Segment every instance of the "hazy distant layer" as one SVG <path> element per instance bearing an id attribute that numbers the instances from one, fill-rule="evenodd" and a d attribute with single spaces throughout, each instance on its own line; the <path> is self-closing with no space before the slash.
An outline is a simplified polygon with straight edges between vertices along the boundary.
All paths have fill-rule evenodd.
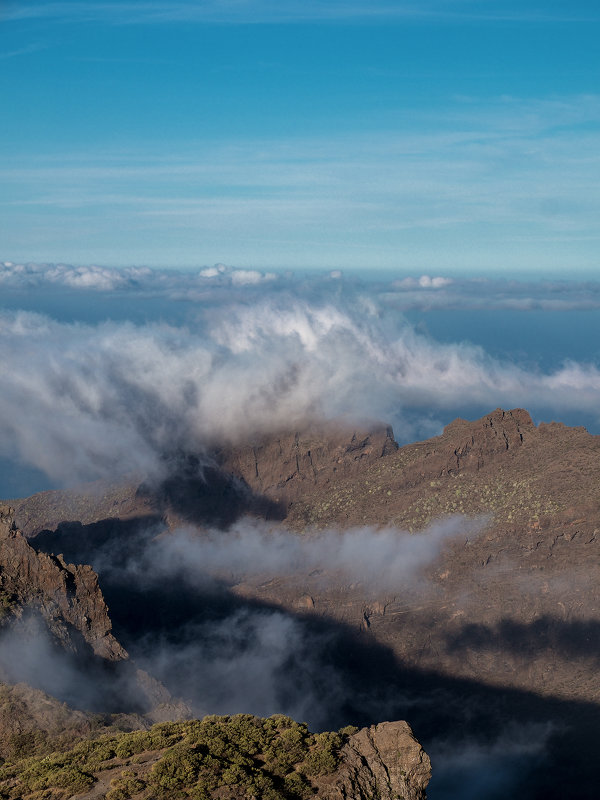
<path id="1" fill-rule="evenodd" d="M 189 272 L 50 265 L 17 265 L 5 262 L 0 268 L 0 359 L 4 370 L 0 400 L 0 497 L 23 495 L 40 488 L 109 476 L 132 469 L 142 473 L 159 471 L 163 458 L 179 448 L 201 449 L 222 440 L 237 442 L 250 435 L 293 427 L 314 419 L 342 418 L 360 423 L 381 420 L 392 423 L 401 442 L 433 436 L 455 416 L 476 417 L 498 406 L 528 408 L 537 421 L 555 419 L 599 432 L 600 358 L 600 283 L 546 281 L 537 283 L 416 276 L 371 282 L 337 272 L 320 275 L 279 274 L 217 266 Z"/>

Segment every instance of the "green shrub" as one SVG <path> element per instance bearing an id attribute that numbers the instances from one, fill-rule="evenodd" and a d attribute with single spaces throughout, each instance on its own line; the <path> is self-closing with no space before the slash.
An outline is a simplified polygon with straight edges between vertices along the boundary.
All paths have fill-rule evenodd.
<path id="1" fill-rule="evenodd" d="M 173 748 L 164 755 L 162 759 L 155 763 L 151 771 L 151 785 L 166 789 L 179 789 L 196 783 L 202 762 L 202 755 L 197 750 L 189 749 Z"/>
<path id="2" fill-rule="evenodd" d="M 337 768 L 339 761 L 339 751 L 343 743 L 339 734 L 328 732 L 317 734 L 313 737 L 314 745 L 305 761 L 305 769 L 307 774 L 314 776 L 332 773 Z"/>
<path id="3" fill-rule="evenodd" d="M 18 604 L 18 601 L 15 595 L 5 590 L 0 590 L 0 620 L 1 620 L 8 616 Z"/>
<path id="4" fill-rule="evenodd" d="M 54 764 L 48 765 L 47 769 L 34 772 L 28 775 L 23 775 L 23 786 L 32 791 L 56 788 L 69 790 L 74 794 L 82 792 L 91 786 L 95 781 L 93 776 L 72 765 L 62 766 Z"/>
<path id="5" fill-rule="evenodd" d="M 230 716 L 209 716 L 202 720 L 174 723 L 161 723 L 145 731 L 122 733 L 80 742 L 69 752 L 52 754 L 43 758 L 32 757 L 0 767 L 0 788 L 10 800 L 18 800 L 23 794 L 13 786 L 17 781 L 22 788 L 38 794 L 39 800 L 50 800 L 63 790 L 73 794 L 84 791 L 94 782 L 93 773 L 103 769 L 114 758 L 129 759 L 148 751 L 162 751 L 148 774 L 141 778 L 133 771 L 124 770 L 112 783 L 105 800 L 126 800 L 139 794 L 159 800 L 210 800 L 214 793 L 223 798 L 242 797 L 264 800 L 306 800 L 315 794 L 308 777 L 330 773 L 337 768 L 340 746 L 355 729 L 347 728 L 338 733 L 311 734 L 306 727 L 283 715 L 262 719 L 245 714 Z M 21 751 L 26 752 L 34 746 L 25 737 L 20 743 Z"/>
<path id="6" fill-rule="evenodd" d="M 6 742 L 11 759 L 22 759 L 39 753 L 48 748 L 48 737 L 46 732 L 37 730 L 11 734 Z"/>
<path id="7" fill-rule="evenodd" d="M 116 753 L 116 737 L 104 738 L 88 741 L 80 743 L 73 749 L 73 753 L 79 758 L 80 762 L 89 765 L 98 765 L 115 757 Z"/>
<path id="8" fill-rule="evenodd" d="M 123 771 L 119 777 L 111 780 L 111 789 L 105 794 L 105 800 L 128 800 L 145 789 L 147 784 L 130 771 Z"/>

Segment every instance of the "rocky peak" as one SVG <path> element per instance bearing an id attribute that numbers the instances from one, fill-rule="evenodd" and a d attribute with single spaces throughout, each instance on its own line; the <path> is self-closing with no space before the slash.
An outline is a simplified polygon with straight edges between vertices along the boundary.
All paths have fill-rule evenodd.
<path id="1" fill-rule="evenodd" d="M 8 537 L 16 528 L 14 517 L 14 509 L 6 504 L 0 504 L 0 537 Z"/>
<path id="2" fill-rule="evenodd" d="M 427 785 L 431 776 L 431 764 L 429 758 L 415 738 L 409 725 L 405 721 L 385 722 L 362 729 L 352 736 L 342 749 L 340 767 L 318 790 L 318 797 L 324 800 L 369 800 L 376 797 L 380 800 L 425 800 Z"/>
<path id="3" fill-rule="evenodd" d="M 449 458 L 448 471 L 454 471 L 479 469 L 489 460 L 497 457 L 506 451 L 521 447 L 529 436 L 536 428 L 528 412 L 522 409 L 508 411 L 498 408 L 490 414 L 474 422 L 467 422 L 461 419 L 455 420 L 446 427 L 440 439 L 452 445 L 452 453 Z"/>

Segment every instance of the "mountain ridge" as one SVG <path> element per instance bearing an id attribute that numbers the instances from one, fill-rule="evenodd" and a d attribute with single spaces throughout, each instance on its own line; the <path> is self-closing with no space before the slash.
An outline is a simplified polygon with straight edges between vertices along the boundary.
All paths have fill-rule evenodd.
<path id="1" fill-rule="evenodd" d="M 476 421 L 453 420 L 437 438 L 397 447 L 387 425 L 365 430 L 322 427 L 273 437 L 210 454 L 209 470 L 200 461 L 186 460 L 181 484 L 175 471 L 170 487 L 127 485 L 102 493 L 102 486 L 85 491 L 49 493 L 15 503 L 17 518 L 33 546 L 69 560 L 93 558 L 101 543 L 131 559 L 148 542 L 167 541 L 180 526 L 192 526 L 200 543 L 250 516 L 275 534 L 279 526 L 318 538 L 320 530 L 366 530 L 371 537 L 386 529 L 402 529 L 416 542 L 427 539 L 431 525 L 454 515 L 465 519 L 465 534 L 444 541 L 435 560 L 413 579 L 362 584 L 329 568 L 280 574 L 265 562 L 262 572 L 219 577 L 231 609 L 272 614 L 276 608 L 309 629 L 327 625 L 348 632 L 348 653 L 360 646 L 366 659 L 355 675 L 357 698 L 367 698 L 372 722 L 378 721 L 381 706 L 394 709 L 394 718 L 407 718 L 428 750 L 439 748 L 443 737 L 453 739 L 456 726 L 476 742 L 486 741 L 490 730 L 533 729 L 541 731 L 540 751 L 549 754 L 541 772 L 532 757 L 528 798 L 592 798 L 600 775 L 593 765 L 592 743 L 600 733 L 597 633 L 600 628 L 600 497 L 596 484 L 600 468 L 600 437 L 556 423 L 534 425 L 526 410 L 495 410 Z M 452 721 L 433 706 L 429 695 L 441 697 L 456 719 Z M 46 503 L 52 525 L 42 526 Z M 574 785 L 569 775 L 574 768 L 581 774 Z M 559 752 L 568 753 L 569 763 L 561 764 Z M 75 521 L 68 511 L 76 509 L 82 520 Z"/>

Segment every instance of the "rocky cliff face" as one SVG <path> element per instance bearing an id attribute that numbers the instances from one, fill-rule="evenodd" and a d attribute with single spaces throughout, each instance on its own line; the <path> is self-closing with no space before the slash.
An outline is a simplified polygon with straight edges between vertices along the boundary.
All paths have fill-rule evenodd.
<path id="1" fill-rule="evenodd" d="M 52 634 L 68 649 L 76 647 L 72 633 L 73 629 L 80 633 L 95 655 L 110 661 L 118 661 L 127 658 L 127 653 L 111 633 L 112 626 L 106 605 L 99 587 L 97 575 L 90 566 L 67 564 L 61 555 L 50 555 L 35 551 L 16 527 L 13 509 L 7 506 L 0 506 L 0 589 L 4 602 L 4 620 L 12 614 L 20 615 L 25 607 L 40 613 Z"/>
<path id="2" fill-rule="evenodd" d="M 415 738 L 408 724 L 401 722 L 385 722 L 362 729 L 352 736 L 342 749 L 339 768 L 331 775 L 317 781 L 317 797 L 323 800 L 370 800 L 375 797 L 381 800 L 425 800 L 427 787 L 431 774 L 431 766 L 429 758 Z"/>
<path id="3" fill-rule="evenodd" d="M 360 430 L 339 426 L 330 426 L 325 429 L 313 428 L 295 433 L 270 437 L 248 445 L 220 451 L 216 453 L 217 460 L 223 470 L 241 478 L 252 490 L 275 500 L 286 506 L 294 500 L 313 491 L 315 487 L 326 487 L 339 481 L 360 475 L 367 467 L 399 449 L 390 426 L 378 426 L 368 430 Z"/>

